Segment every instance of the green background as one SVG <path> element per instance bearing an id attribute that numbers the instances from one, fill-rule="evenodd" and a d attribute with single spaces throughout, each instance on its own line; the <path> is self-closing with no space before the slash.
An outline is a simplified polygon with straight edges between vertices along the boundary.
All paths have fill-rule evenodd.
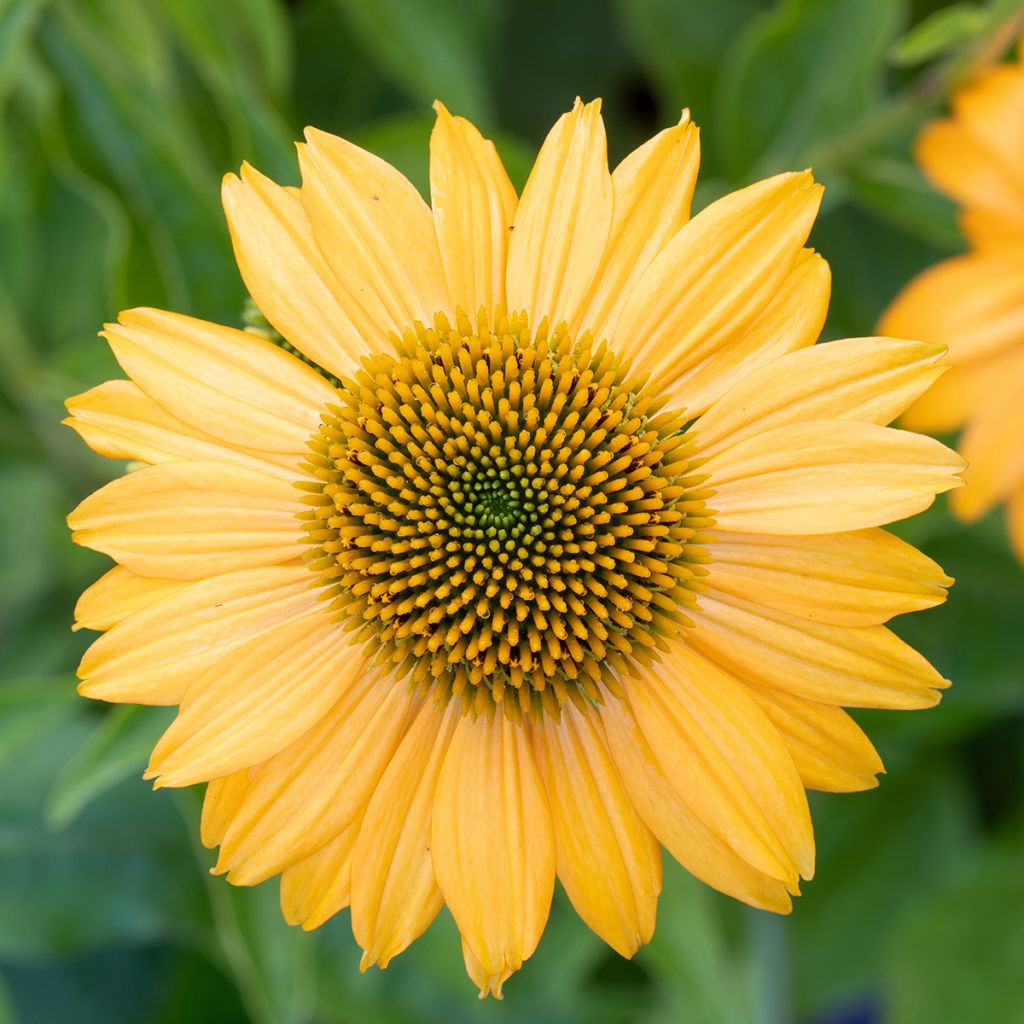
<path id="1" fill-rule="evenodd" d="M 560 1022 L 900 1024 L 1024 1022 L 1024 571 L 1010 558 L 998 512 L 970 530 L 954 524 L 941 504 L 902 529 L 959 579 L 948 604 L 896 627 L 956 682 L 939 708 L 928 712 L 861 715 L 890 770 L 878 791 L 812 798 L 819 846 L 818 876 L 787 920 L 750 911 L 699 885 L 668 862 L 655 940 L 630 963 L 616 958 L 576 919 L 559 893 L 539 952 L 507 986 L 505 1003 L 479 1003 L 463 972 L 454 927 L 446 915 L 387 971 L 360 975 L 345 913 L 311 936 L 281 922 L 275 883 L 240 891 L 206 874 L 215 856 L 197 846 L 197 793 L 151 792 L 139 774 L 168 711 L 92 705 L 74 694 L 73 668 L 88 638 L 69 630 L 75 596 L 104 569 L 104 559 L 70 545 L 63 520 L 71 506 L 122 468 L 92 455 L 60 421 L 62 399 L 119 373 L 95 330 L 125 306 L 158 305 L 237 325 L 244 301 L 218 200 L 219 177 L 246 158 L 282 182 L 297 178 L 292 141 L 309 122 L 380 152 L 425 188 L 431 101 L 437 96 L 495 136 L 518 186 L 548 126 L 578 95 L 604 97 L 612 163 L 689 106 L 703 130 L 704 168 L 697 205 L 773 171 L 812 165 L 828 189 L 813 241 L 834 268 L 829 336 L 868 335 L 887 300 L 919 269 L 962 246 L 951 205 L 931 192 L 908 157 L 911 140 L 924 120 L 942 108 L 951 81 L 1021 3 L 956 4 L 886 0 L 299 0 L 0 0 L 0 1014 L 0 1022 L 218 1022 Z"/>

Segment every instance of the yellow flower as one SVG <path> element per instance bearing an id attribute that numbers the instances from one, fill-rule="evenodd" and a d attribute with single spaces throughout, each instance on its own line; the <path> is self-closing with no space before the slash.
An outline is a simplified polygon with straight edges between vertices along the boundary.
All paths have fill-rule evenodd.
<path id="1" fill-rule="evenodd" d="M 933 184 L 963 205 L 959 221 L 973 251 L 942 262 L 922 273 L 901 292 L 882 318 L 880 329 L 888 335 L 929 339 L 949 346 L 950 372 L 908 411 L 903 422 L 911 429 L 942 433 L 965 427 L 959 448 L 969 463 L 965 476 L 966 486 L 952 496 L 951 509 L 962 521 L 974 521 L 999 502 L 1007 502 L 1010 538 L 1019 559 L 1024 562 L 1024 41 L 1022 37 L 1017 62 L 989 68 L 953 95 L 951 118 L 931 123 L 917 140 L 916 157 Z"/>
<path id="2" fill-rule="evenodd" d="M 347 905 L 366 964 L 387 965 L 447 904 L 462 934 L 466 968 L 483 993 L 496 993 L 539 943 L 557 876 L 583 920 L 625 957 L 653 934 L 662 846 L 705 882 L 755 906 L 785 912 L 815 862 L 805 787 L 845 792 L 874 786 L 882 763 L 842 705 L 917 709 L 935 704 L 946 680 L 883 625 L 893 615 L 941 603 L 950 581 L 936 564 L 878 526 L 920 511 L 957 482 L 961 459 L 933 439 L 885 427 L 941 373 L 939 344 L 873 338 L 814 345 L 826 312 L 830 276 L 822 258 L 804 246 L 821 196 L 809 173 L 783 174 L 727 196 L 689 220 L 699 136 L 686 115 L 608 171 L 600 103 L 578 104 L 554 126 L 518 199 L 491 142 L 440 106 L 431 145 L 432 210 L 396 170 L 346 141 L 311 129 L 300 151 L 302 189 L 282 188 L 247 167 L 224 181 L 224 199 L 241 274 L 260 311 L 318 370 L 256 335 L 157 310 L 129 310 L 104 333 L 130 380 L 109 382 L 69 402 L 72 426 L 100 453 L 149 464 L 89 496 L 70 517 L 75 539 L 119 563 L 80 599 L 78 624 L 105 631 L 82 659 L 80 692 L 101 700 L 180 705 L 179 715 L 155 748 L 148 775 L 166 787 L 208 782 L 201 832 L 230 881 L 249 886 L 280 873 L 284 916 L 311 929 Z"/>

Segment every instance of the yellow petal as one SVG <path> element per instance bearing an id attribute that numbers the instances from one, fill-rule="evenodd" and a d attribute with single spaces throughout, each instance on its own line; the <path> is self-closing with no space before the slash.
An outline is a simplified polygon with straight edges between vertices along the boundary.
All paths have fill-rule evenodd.
<path id="1" fill-rule="evenodd" d="M 200 830 L 201 840 L 206 848 L 213 848 L 220 843 L 249 786 L 249 769 L 242 769 L 236 772 L 210 781 L 207 786 L 203 801 Z"/>
<path id="2" fill-rule="evenodd" d="M 670 239 L 687 223 L 700 160 L 699 132 L 689 119 L 689 111 L 684 111 L 680 124 L 659 133 L 625 158 L 612 174 L 614 202 L 613 218 L 604 261 L 592 284 L 579 320 L 598 339 L 614 337 L 617 324 L 627 298 L 649 265 Z"/>
<path id="3" fill-rule="evenodd" d="M 361 820 L 358 816 L 332 840 L 320 849 L 286 868 L 281 874 L 280 898 L 283 915 L 289 925 L 299 925 L 307 931 L 317 928 L 349 904 L 351 896 L 351 876 L 352 858 L 356 840 L 361 828 Z"/>
<path id="4" fill-rule="evenodd" d="M 897 537 L 877 528 L 858 532 L 801 537 L 715 532 L 709 575 L 701 581 L 710 588 L 814 620 L 845 626 L 873 625 L 887 621 L 891 616 L 934 606 L 946 600 L 946 588 L 953 582 L 934 561 Z"/>
<path id="5" fill-rule="evenodd" d="M 187 586 L 184 581 L 137 576 L 120 566 L 115 566 L 82 593 L 75 607 L 75 630 L 83 628 L 105 632 L 130 615 Z"/>
<path id="6" fill-rule="evenodd" d="M 558 876 L 579 916 L 621 956 L 631 957 L 653 934 L 661 882 L 660 848 L 624 791 L 604 738 L 595 722 L 596 711 L 581 712 L 570 704 L 565 704 L 558 720 L 547 714 L 532 731 L 538 765 L 546 786 L 554 827 Z"/>
<path id="7" fill-rule="evenodd" d="M 304 565 L 249 569 L 179 586 L 121 620 L 85 652 L 78 670 L 81 679 L 80 692 L 94 699 L 149 704 L 179 704 L 192 683 L 225 655 L 266 632 L 305 615 L 317 608 L 317 596 L 310 588 L 310 574 Z"/>
<path id="8" fill-rule="evenodd" d="M 271 565 L 302 557 L 305 547 L 296 515 L 302 508 L 297 490 L 285 481 L 237 466 L 210 462 L 168 462 L 144 468 L 111 482 L 85 499 L 68 517 L 75 543 L 106 553 L 136 574 L 177 579 L 197 579 L 261 565 Z"/>
<path id="9" fill-rule="evenodd" d="M 1017 346 L 1024 335 L 1024 258 L 1019 253 L 999 252 L 995 253 L 974 253 L 949 259 L 934 265 L 916 278 L 897 296 L 880 321 L 879 333 L 898 337 L 917 338 L 949 346 L 949 362 L 955 366 Z"/>
<path id="10" fill-rule="evenodd" d="M 317 724 L 364 669 L 357 651 L 348 644 L 340 628 L 321 607 L 304 617 L 279 626 L 222 657 L 191 685 L 183 700 L 177 717 L 154 748 L 146 778 L 159 777 L 159 785 L 180 787 L 215 778 L 267 760 Z M 261 780 L 270 769 L 270 765 L 259 774 Z"/>
<path id="11" fill-rule="evenodd" d="M 565 319 L 573 331 L 580 329 L 579 317 L 590 286 L 602 265 L 613 216 L 613 188 L 607 165 L 607 146 L 599 99 L 585 105 L 577 99 L 574 109 L 560 118 L 548 134 L 525 187 L 516 214 L 508 256 L 507 292 L 510 311 L 526 310 L 536 328 L 545 317 L 552 327 Z"/>
<path id="12" fill-rule="evenodd" d="M 1024 481 L 1024 381 L 1020 377 L 1003 380 L 988 394 L 961 438 L 960 450 L 968 464 L 964 473 L 965 487 L 953 495 L 950 506 L 955 515 L 963 521 L 975 521 L 997 502 L 1004 500 L 1019 489 Z"/>
<path id="13" fill-rule="evenodd" d="M 784 534 L 814 534 L 850 531 L 890 523 L 929 508 L 936 495 L 962 484 L 957 475 L 965 463 L 957 454 L 930 437 L 868 423 L 832 420 L 789 424 L 749 437 L 710 459 L 700 470 L 708 475 L 706 486 L 715 490 L 711 501 L 720 528 L 741 532 Z"/>
<path id="14" fill-rule="evenodd" d="M 963 85 L 953 93 L 951 104 L 955 120 L 997 160 L 1001 162 L 1008 176 L 1013 179 L 1019 176 L 1019 168 L 1024 165 L 1024 67 L 1012 65 L 998 65 Z M 1024 200 L 1020 206 L 1024 213 Z"/>
<path id="15" fill-rule="evenodd" d="M 461 945 L 467 974 L 479 990 L 479 998 L 483 999 L 490 995 L 499 1000 L 503 999 L 502 985 L 512 975 L 513 971 L 507 968 L 497 975 L 488 975 L 483 966 L 474 954 L 464 938 L 462 938 Z"/>
<path id="16" fill-rule="evenodd" d="M 550 810 L 525 727 L 499 711 L 491 715 L 463 716 L 456 729 L 439 777 L 433 814 L 431 851 L 437 881 L 461 934 L 494 988 L 534 952 L 548 916 L 555 876 L 555 852 Z"/>
<path id="17" fill-rule="evenodd" d="M 436 882 L 430 848 L 430 824 L 438 776 L 459 715 L 458 701 L 452 701 L 444 712 L 431 701 L 424 704 L 388 766 L 370 800 L 355 852 L 352 870 L 352 929 L 357 942 L 365 950 L 361 968 L 374 964 L 384 967 L 426 929 L 444 903 Z"/>
<path id="18" fill-rule="evenodd" d="M 109 458 L 139 461 L 150 464 L 172 461 L 224 461 L 292 481 L 298 478 L 300 458 L 297 454 L 263 452 L 226 443 L 187 424 L 168 412 L 130 380 L 111 380 L 67 401 L 66 405 L 72 416 L 63 421 L 79 433 L 93 450 Z"/>
<path id="19" fill-rule="evenodd" d="M 662 386 L 673 393 L 675 400 L 693 416 L 700 415 L 754 370 L 789 352 L 814 345 L 825 322 L 830 294 L 830 273 L 828 265 L 817 253 L 804 248 L 781 286 L 753 322 L 741 325 L 708 354 L 693 351 L 681 354 L 672 367 L 666 367 L 664 377 L 657 378 Z"/>
<path id="20" fill-rule="evenodd" d="M 803 783 L 807 788 L 832 792 L 854 792 L 878 786 L 877 773 L 884 771 L 882 762 L 871 743 L 854 721 L 840 708 L 813 702 L 775 690 L 768 691 L 752 686 L 751 694 L 779 732 L 797 768 Z"/>
<path id="21" fill-rule="evenodd" d="M 305 454 L 308 440 L 318 427 L 325 406 L 338 400 L 336 391 L 320 374 L 278 346 L 255 335 L 173 313 L 149 309 L 135 309 L 121 313 L 117 324 L 107 324 L 104 333 L 124 371 L 154 400 L 187 424 L 226 443 L 272 452 Z"/>
<path id="22" fill-rule="evenodd" d="M 971 208 L 961 210 L 958 216 L 959 227 L 967 239 L 972 249 L 1012 249 L 1018 247 L 1020 238 L 1024 235 L 1024 210 L 1014 216 L 1001 211 Z"/>
<path id="23" fill-rule="evenodd" d="M 252 886 L 324 847 L 359 817 L 407 729 L 416 706 L 404 685 L 378 670 L 363 667 L 362 659 L 342 643 L 337 645 L 332 674 L 344 683 L 333 692 L 338 699 L 305 735 L 289 728 L 290 747 L 283 747 L 259 772 L 221 845 L 217 871 L 229 871 L 228 879 L 236 884 Z"/>
<path id="24" fill-rule="evenodd" d="M 743 684 L 681 642 L 676 642 L 658 665 L 624 681 L 628 699 L 642 732 L 670 783 L 704 823 L 752 866 L 795 889 L 798 875 L 810 879 L 814 866 L 813 834 L 803 786 L 781 739 Z"/>
<path id="25" fill-rule="evenodd" d="M 648 268 L 628 300 L 617 329 L 617 342 L 633 359 L 634 369 L 671 384 L 680 369 L 706 358 L 760 314 L 785 281 L 800 254 L 820 203 L 821 189 L 806 172 L 776 176 L 733 193 L 710 205 L 690 221 L 670 242 Z"/>
<path id="26" fill-rule="evenodd" d="M 295 348 L 338 377 L 351 374 L 366 350 L 378 348 L 382 340 L 354 298 L 334 276 L 317 245 L 300 198 L 259 173 L 247 164 L 242 164 L 241 179 L 230 173 L 223 180 L 222 199 L 239 268 L 247 289 L 262 314 Z"/>
<path id="27" fill-rule="evenodd" d="M 980 408 L 986 405 L 990 396 L 1007 381 L 1024 379 L 1024 346 L 999 351 L 989 356 L 983 356 L 952 368 L 935 382 L 925 395 L 916 401 L 901 419 L 901 424 L 908 429 L 934 433 L 947 433 L 960 427 Z"/>
<path id="28" fill-rule="evenodd" d="M 485 139 L 469 121 L 451 115 L 442 103 L 436 102 L 437 119 L 430 139 L 430 186 L 435 228 L 452 303 L 461 308 L 474 320 L 481 307 L 489 311 L 506 304 L 505 283 L 507 255 L 518 199 L 493 143 Z"/>
<path id="29" fill-rule="evenodd" d="M 310 128 L 306 130 L 307 145 L 298 147 L 303 184 L 300 195 L 321 252 L 336 276 L 357 299 L 370 324 L 375 324 L 382 339 L 391 331 L 400 334 L 417 320 L 431 325 L 435 312 L 452 313 L 431 212 L 413 185 L 387 162 L 341 138 Z"/>
<path id="30" fill-rule="evenodd" d="M 903 709 L 930 707 L 939 701 L 939 690 L 949 685 L 920 654 L 883 626 L 845 627 L 816 622 L 724 595 L 701 594 L 698 608 L 688 611 L 696 626 L 686 634 L 689 644 L 740 678 L 825 704 Z"/>
<path id="31" fill-rule="evenodd" d="M 627 700 L 608 701 L 602 708 L 601 721 L 625 788 L 644 821 L 672 856 L 697 878 L 716 889 L 756 907 L 788 914 L 792 902 L 784 883 L 755 869 L 705 825 L 669 782 L 636 721 Z"/>
<path id="32" fill-rule="evenodd" d="M 1017 169 L 1012 168 L 972 135 L 965 126 L 952 120 L 939 120 L 928 125 L 917 140 L 914 151 L 916 159 L 928 177 L 937 188 L 961 203 L 1017 217 L 1024 213 L 1024 187 L 1018 180 Z"/>
<path id="33" fill-rule="evenodd" d="M 750 373 L 704 414 L 694 427 L 702 457 L 709 457 L 743 439 L 775 427 L 806 420 L 847 419 L 886 425 L 926 390 L 944 369 L 938 364 L 946 349 L 941 345 L 888 338 L 863 338 L 829 342 L 789 353 Z"/>

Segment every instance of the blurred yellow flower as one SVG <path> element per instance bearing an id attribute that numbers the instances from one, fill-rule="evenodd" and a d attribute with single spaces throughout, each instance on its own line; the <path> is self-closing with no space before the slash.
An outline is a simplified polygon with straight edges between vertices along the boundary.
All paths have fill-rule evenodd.
<path id="1" fill-rule="evenodd" d="M 216 870 L 245 886 L 279 874 L 286 919 L 313 929 L 346 905 L 366 964 L 384 965 L 423 932 L 445 903 L 462 933 L 466 968 L 483 993 L 495 993 L 534 951 L 546 922 L 556 874 L 583 920 L 625 957 L 653 935 L 662 846 L 705 882 L 755 906 L 785 912 L 815 863 L 805 787 L 845 792 L 874 786 L 882 763 L 842 705 L 917 709 L 935 704 L 947 680 L 883 625 L 891 616 L 941 603 L 950 582 L 938 565 L 878 527 L 921 510 L 957 482 L 962 460 L 935 440 L 885 426 L 937 379 L 942 346 L 874 337 L 814 346 L 828 306 L 829 269 L 805 244 L 822 191 L 808 173 L 780 175 L 723 198 L 689 220 L 699 136 L 686 115 L 610 170 L 598 101 L 560 117 L 518 199 L 491 142 L 439 105 L 430 156 L 432 210 L 394 168 L 344 140 L 311 129 L 300 151 L 302 189 L 282 188 L 248 167 L 224 181 L 224 200 L 241 274 L 260 311 L 321 372 L 259 336 L 166 312 L 133 309 L 104 333 L 130 380 L 111 381 L 69 401 L 70 423 L 101 454 L 148 464 L 89 496 L 70 517 L 75 539 L 119 563 L 80 598 L 78 625 L 105 631 L 81 661 L 82 694 L 104 700 L 181 706 L 153 753 L 148 775 L 166 787 L 208 782 L 201 837 L 221 849 Z"/>
<path id="2" fill-rule="evenodd" d="M 951 496 L 951 509 L 962 521 L 974 521 L 999 502 L 1007 502 L 1010 538 L 1019 559 L 1024 562 L 1024 37 L 1016 61 L 989 68 L 958 90 L 952 98 L 952 117 L 931 123 L 917 141 L 916 156 L 926 175 L 941 190 L 963 205 L 959 221 L 973 251 L 947 260 L 925 271 L 901 292 L 881 319 L 880 330 L 892 336 L 929 339 L 949 346 L 950 371 L 907 411 L 904 422 L 911 429 L 942 433 L 965 427 L 960 447 L 969 464 L 965 474 L 966 486 Z"/>

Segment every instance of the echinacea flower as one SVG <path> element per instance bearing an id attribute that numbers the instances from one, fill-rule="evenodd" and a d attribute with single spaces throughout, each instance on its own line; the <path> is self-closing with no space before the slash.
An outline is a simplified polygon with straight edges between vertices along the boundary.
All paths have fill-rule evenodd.
<path id="1" fill-rule="evenodd" d="M 99 453 L 146 464 L 88 497 L 69 518 L 76 540 L 118 561 L 80 600 L 78 624 L 105 631 L 81 661 L 82 694 L 104 700 L 181 706 L 153 753 L 148 775 L 164 787 L 208 782 L 201 830 L 229 881 L 250 886 L 279 873 L 286 919 L 312 929 L 347 905 L 365 964 L 387 965 L 447 905 L 461 933 L 467 971 L 482 991 L 495 993 L 534 951 L 546 923 L 556 875 L 584 922 L 626 957 L 653 934 L 662 845 L 701 880 L 754 906 L 784 912 L 815 863 L 805 787 L 845 792 L 875 786 L 880 759 L 842 706 L 920 708 L 936 704 L 945 679 L 883 625 L 893 615 L 939 604 L 950 581 L 935 563 L 879 526 L 918 512 L 955 484 L 962 460 L 935 440 L 885 426 L 939 376 L 941 345 L 870 337 L 815 346 L 830 293 L 827 264 L 805 245 L 822 191 L 808 173 L 781 174 L 726 197 L 689 219 L 699 136 L 686 115 L 609 171 L 599 103 L 578 104 L 553 126 L 519 199 L 491 142 L 439 105 L 430 163 L 432 209 L 394 168 L 346 141 L 311 129 L 300 151 L 301 189 L 280 187 L 248 167 L 224 181 L 224 200 L 241 274 L 258 308 L 306 361 L 257 336 L 168 312 L 129 310 L 104 333 L 129 380 L 110 381 L 70 401 L 71 423 Z"/>
<path id="2" fill-rule="evenodd" d="M 922 273 L 901 292 L 882 318 L 880 329 L 887 334 L 932 340 L 948 345 L 951 370 L 906 412 L 903 422 L 908 428 L 938 433 L 964 429 L 959 447 L 969 464 L 964 476 L 965 486 L 951 497 L 951 509 L 962 521 L 971 522 L 1005 501 L 1010 539 L 1018 558 L 1024 563 L 1024 38 L 1020 39 L 1018 61 L 990 67 L 961 87 L 952 98 L 952 117 L 931 123 L 916 141 L 916 158 L 933 184 L 961 204 L 960 224 L 972 251 L 943 261 Z"/>

